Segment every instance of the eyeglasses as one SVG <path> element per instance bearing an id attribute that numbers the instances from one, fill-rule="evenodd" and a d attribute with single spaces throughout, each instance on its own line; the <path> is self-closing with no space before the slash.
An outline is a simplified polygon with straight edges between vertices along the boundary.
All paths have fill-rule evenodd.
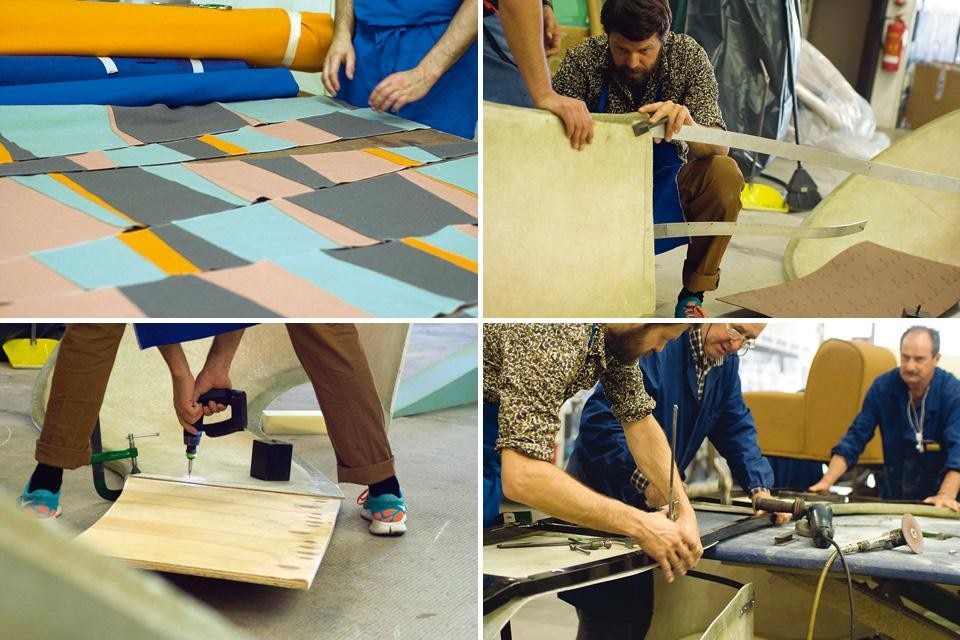
<path id="1" fill-rule="evenodd" d="M 750 350 L 756 346 L 756 340 L 753 338 L 748 338 L 729 325 L 726 325 L 726 329 L 729 339 L 740 342 L 741 346 L 737 352 L 739 356 L 743 356 Z"/>

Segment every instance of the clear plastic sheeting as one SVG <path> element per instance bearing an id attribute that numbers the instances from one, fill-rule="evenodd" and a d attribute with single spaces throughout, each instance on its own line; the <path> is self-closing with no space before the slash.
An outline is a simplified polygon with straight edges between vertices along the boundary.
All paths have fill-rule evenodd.
<path id="1" fill-rule="evenodd" d="M 957 37 L 960 30 L 960 4 L 955 0 L 925 0 L 921 4 L 916 23 L 915 30 L 909 50 L 910 62 L 952 62 L 960 64 L 960 42 Z"/>
<path id="2" fill-rule="evenodd" d="M 876 130 L 876 117 L 870 104 L 854 90 L 835 66 L 808 41 L 802 40 L 797 91 L 800 106 L 799 115 L 800 139 L 802 144 L 866 159 L 871 158 L 890 145 L 889 137 Z"/>

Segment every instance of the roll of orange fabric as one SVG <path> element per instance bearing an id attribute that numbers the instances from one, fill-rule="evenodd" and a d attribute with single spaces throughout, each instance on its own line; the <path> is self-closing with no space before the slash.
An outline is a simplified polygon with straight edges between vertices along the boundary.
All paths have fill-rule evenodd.
<path id="1" fill-rule="evenodd" d="M 288 11 L 284 9 L 245 9 L 219 10 L 210 8 L 163 5 L 142 5 L 72 0 L 0 0 L 0 54 L 17 55 L 95 55 L 242 59 L 252 66 L 267 67 L 285 66 L 300 71 L 320 71 L 332 37 L 333 23 L 329 14 Z"/>

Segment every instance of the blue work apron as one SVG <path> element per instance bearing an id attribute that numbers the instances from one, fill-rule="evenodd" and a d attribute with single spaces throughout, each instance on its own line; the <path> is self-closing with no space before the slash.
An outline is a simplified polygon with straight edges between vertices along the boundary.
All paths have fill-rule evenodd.
<path id="1" fill-rule="evenodd" d="M 674 144 L 662 141 L 653 145 L 653 191 L 652 196 L 653 218 L 655 224 L 681 222 L 686 221 L 680 200 L 677 177 L 683 165 Z M 654 239 L 654 253 L 660 254 L 676 247 L 688 244 L 688 237 Z M 609 76 L 603 84 L 595 113 L 604 113 L 607 106 L 610 84 Z M 655 102 L 663 101 L 663 87 L 661 82 L 657 89 Z"/>
<path id="2" fill-rule="evenodd" d="M 141 349 L 145 349 L 156 346 L 185 342 L 212 336 L 253 326 L 253 324 L 219 323 L 185 323 L 163 324 L 148 323 L 144 324 L 138 323 L 134 325 L 135 334 Z"/>

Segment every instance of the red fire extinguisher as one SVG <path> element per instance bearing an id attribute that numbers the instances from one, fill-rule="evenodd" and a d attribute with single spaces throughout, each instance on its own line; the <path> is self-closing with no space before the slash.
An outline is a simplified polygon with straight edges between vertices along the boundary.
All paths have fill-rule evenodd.
<path id="1" fill-rule="evenodd" d="M 886 71 L 897 71 L 900 65 L 903 42 L 907 27 L 901 16 L 897 15 L 895 19 L 888 25 L 885 36 L 882 59 L 882 69 Z"/>

